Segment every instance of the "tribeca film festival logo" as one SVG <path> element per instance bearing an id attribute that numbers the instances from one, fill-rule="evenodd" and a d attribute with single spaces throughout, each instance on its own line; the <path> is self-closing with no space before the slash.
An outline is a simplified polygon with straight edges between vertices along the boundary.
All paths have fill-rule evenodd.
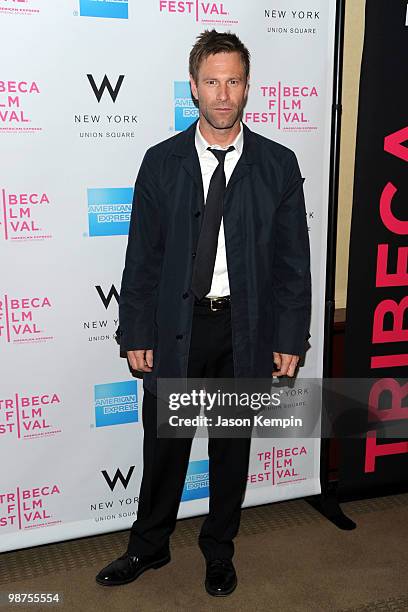
<path id="1" fill-rule="evenodd" d="M 79 16 L 105 18 L 128 19 L 128 0 L 79 0 Z M 74 15 L 78 14 L 76 11 Z"/>
<path id="2" fill-rule="evenodd" d="M 13 527 L 13 530 L 26 530 L 41 527 L 45 527 L 63 523 L 60 519 L 57 519 L 50 509 L 56 499 L 62 492 L 60 486 L 55 483 L 53 484 L 48 483 L 41 486 L 30 488 L 23 488 L 19 486 L 9 491 L 0 493 L 0 527 Z"/>
<path id="3" fill-rule="evenodd" d="M 112 308 L 111 304 L 113 304 L 115 314 L 111 315 L 107 318 L 106 316 L 95 319 L 91 319 L 83 322 L 83 328 L 88 335 L 88 342 L 100 342 L 110 340 L 113 338 L 113 334 L 116 330 L 119 322 L 118 315 L 119 294 L 113 283 L 107 292 L 106 288 L 96 284 L 95 289 L 100 299 L 99 306 L 101 302 L 106 312 L 108 309 L 112 313 Z M 105 333 L 100 334 L 101 331 Z"/>
<path id="4" fill-rule="evenodd" d="M 16 297 L 5 294 L 0 297 L 0 340 L 7 343 L 22 344 L 41 342 L 45 342 L 53 340 L 53 336 L 48 336 L 45 327 L 46 319 L 48 314 L 53 307 L 50 298 L 45 296 L 25 297 Z"/>
<path id="5" fill-rule="evenodd" d="M 198 109 L 195 105 L 191 95 L 190 85 L 189 81 L 174 81 L 174 127 L 175 131 L 183 131 L 189 127 L 198 117 L 199 113 Z"/>
<path id="6" fill-rule="evenodd" d="M 159 11 L 163 14 L 171 14 L 186 15 L 192 18 L 197 22 L 208 25 L 210 24 L 219 25 L 234 25 L 238 24 L 238 20 L 231 17 L 225 2 L 206 2 L 198 0 L 159 0 Z"/>
<path id="7" fill-rule="evenodd" d="M 125 75 L 121 74 L 115 78 L 109 77 L 105 74 L 102 79 L 94 77 L 92 74 L 87 74 L 89 89 L 92 93 L 96 102 L 107 112 L 93 112 L 74 114 L 74 124 L 80 126 L 79 137 L 92 139 L 99 138 L 113 138 L 120 139 L 135 138 L 134 128 L 138 123 L 138 116 L 132 112 L 128 113 L 116 112 L 115 108 L 122 90 L 123 83 L 125 79 Z"/>
<path id="8" fill-rule="evenodd" d="M 48 233 L 39 220 L 43 211 L 49 209 L 52 204 L 48 195 L 44 192 L 35 193 L 27 192 L 23 193 L 19 192 L 9 192 L 5 189 L 2 189 L 3 219 L 0 218 L 0 227 L 2 227 L 4 239 L 15 243 L 20 242 L 44 240 L 52 238 L 52 235 Z"/>
<path id="9" fill-rule="evenodd" d="M 94 400 L 95 422 L 96 428 L 101 427 L 132 423 L 138 423 L 138 389 L 136 380 L 104 384 L 98 384 L 94 386 Z"/>
<path id="10" fill-rule="evenodd" d="M 91 188 L 87 189 L 88 213 L 88 223 L 89 237 L 121 235 L 127 236 L 129 231 L 129 226 L 132 207 L 133 195 L 133 188 Z"/>
<path id="11" fill-rule="evenodd" d="M 318 30 L 315 25 L 320 19 L 320 11 L 314 10 L 305 10 L 277 9 L 264 9 L 264 16 L 266 20 L 272 24 L 267 26 L 267 32 L 274 34 L 284 34 L 307 35 L 316 35 Z"/>
<path id="12" fill-rule="evenodd" d="M 34 81 L 16 81 L 8 80 L 6 81 L 0 80 L 0 132 L 16 133 L 19 132 L 30 133 L 42 131 L 41 127 L 31 125 L 32 121 L 28 107 L 31 100 L 40 94 L 39 84 Z"/>
<path id="13" fill-rule="evenodd" d="M 61 429 L 51 423 L 50 418 L 52 419 L 61 406 L 61 398 L 59 394 L 54 392 L 48 392 L 35 394 L 25 395 L 17 393 L 10 397 L 6 398 L 0 398 L 0 437 L 4 436 L 28 440 L 28 439 L 49 437 L 61 433 Z"/>
<path id="14" fill-rule="evenodd" d="M 309 454 L 305 446 L 290 446 L 286 448 L 280 448 L 274 447 L 269 451 L 258 452 L 256 456 L 259 464 L 259 471 L 248 474 L 247 480 L 249 484 L 261 483 L 273 485 L 272 486 L 299 482 L 307 479 L 301 473 L 301 468 L 297 464 L 302 462 L 304 457 Z"/>
<path id="15" fill-rule="evenodd" d="M 10 14 L 24 16 L 38 14 L 40 13 L 40 7 L 39 9 L 40 1 L 38 0 L 0 0 L 0 15 L 6 14 Z"/>
<path id="16" fill-rule="evenodd" d="M 181 501 L 188 501 L 203 498 L 207 498 L 209 495 L 209 462 L 207 458 L 203 460 L 191 461 L 190 460 L 184 486 Z"/>
<path id="17" fill-rule="evenodd" d="M 253 124 L 264 123 L 273 124 L 278 130 L 295 131 L 317 131 L 317 127 L 310 118 L 312 108 L 314 108 L 314 103 L 318 98 L 318 92 L 316 86 L 306 85 L 293 86 L 285 84 L 280 81 L 276 85 L 260 86 L 259 90 L 264 103 L 264 109 L 256 112 L 252 111 L 244 112 L 244 122 Z"/>
<path id="18" fill-rule="evenodd" d="M 109 510 L 110 514 L 95 517 L 95 522 L 100 522 L 106 520 L 112 520 L 136 516 L 136 510 L 131 506 L 135 507 L 140 499 L 136 496 L 130 496 L 112 500 L 107 500 L 91 503 L 90 510 L 95 512 L 100 511 Z M 135 465 L 130 466 L 126 475 L 123 474 L 121 470 L 117 468 L 115 473 L 112 478 L 106 469 L 101 471 L 104 480 L 112 493 L 114 492 L 116 487 L 121 486 L 126 490 L 131 480 L 135 467 Z"/>

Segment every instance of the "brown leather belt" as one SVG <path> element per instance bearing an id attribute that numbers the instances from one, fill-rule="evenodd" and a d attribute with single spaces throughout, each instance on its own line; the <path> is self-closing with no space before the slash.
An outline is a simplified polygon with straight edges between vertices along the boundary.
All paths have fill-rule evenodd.
<path id="1" fill-rule="evenodd" d="M 207 298 L 205 297 L 200 300 L 195 299 L 195 306 L 202 307 L 213 312 L 216 312 L 230 307 L 230 296 L 226 296 L 224 297 L 215 297 Z"/>

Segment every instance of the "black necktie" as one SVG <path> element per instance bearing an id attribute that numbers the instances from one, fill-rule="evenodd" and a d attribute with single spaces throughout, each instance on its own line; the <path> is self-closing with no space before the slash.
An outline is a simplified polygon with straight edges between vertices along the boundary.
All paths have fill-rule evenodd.
<path id="1" fill-rule="evenodd" d="M 192 280 L 192 292 L 199 300 L 209 293 L 211 287 L 218 243 L 218 239 L 223 211 L 223 203 L 226 186 L 226 181 L 224 169 L 224 163 L 226 154 L 235 148 L 231 146 L 226 150 L 213 149 L 207 148 L 212 152 L 219 162 L 212 175 L 207 195 L 203 220 L 199 237 L 194 266 Z"/>

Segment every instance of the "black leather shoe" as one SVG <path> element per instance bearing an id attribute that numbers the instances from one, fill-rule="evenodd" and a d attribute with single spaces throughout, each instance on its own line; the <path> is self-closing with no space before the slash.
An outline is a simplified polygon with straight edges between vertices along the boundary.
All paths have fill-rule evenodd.
<path id="1" fill-rule="evenodd" d="M 237 578 L 234 566 L 231 559 L 218 559 L 207 561 L 205 585 L 206 591 L 213 596 L 224 596 L 228 595 L 234 591 L 237 585 Z"/>
<path id="2" fill-rule="evenodd" d="M 96 578 L 97 583 L 106 586 L 116 586 L 132 582 L 137 578 L 145 571 L 152 568 L 157 569 L 167 564 L 170 560 L 170 555 L 168 551 L 161 551 L 155 555 L 147 556 L 132 556 L 127 552 L 116 560 L 112 562 L 100 571 Z"/>

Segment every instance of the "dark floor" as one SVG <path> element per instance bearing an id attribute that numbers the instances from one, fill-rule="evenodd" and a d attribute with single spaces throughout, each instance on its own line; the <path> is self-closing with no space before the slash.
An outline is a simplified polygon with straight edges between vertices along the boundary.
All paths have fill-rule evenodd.
<path id="1" fill-rule="evenodd" d="M 310 611 L 363 612 L 408 610 L 408 494 L 342 504 L 343 510 L 359 525 L 355 531 L 340 531 L 321 516 L 304 500 L 293 500 L 243 510 L 240 534 L 236 542 L 235 563 L 238 575 L 238 588 L 227 598 L 211 598 L 205 591 L 203 585 L 205 567 L 196 540 L 202 518 L 179 520 L 172 542 L 172 562 L 159 570 L 150 570 L 133 583 L 121 587 L 109 588 L 96 585 L 94 578 L 99 569 L 124 552 L 129 532 L 116 533 L 0 554 L 0 591 L 4 594 L 10 592 L 60 592 L 64 603 L 52 607 L 69 611 L 141 611 L 177 611 L 200 612 L 224 610 L 244 611 Z M 27 606 L 0 606 L 0 610 L 51 610 L 50 606 L 37 605 Z"/>

